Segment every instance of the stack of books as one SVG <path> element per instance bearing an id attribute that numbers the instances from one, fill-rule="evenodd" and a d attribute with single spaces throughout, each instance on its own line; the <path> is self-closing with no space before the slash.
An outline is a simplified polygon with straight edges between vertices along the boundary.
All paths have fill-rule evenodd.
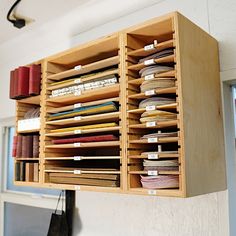
<path id="1" fill-rule="evenodd" d="M 10 99 L 20 99 L 25 98 L 31 96 L 39 95 L 40 94 L 41 86 L 41 65 L 37 65 L 33 64 L 28 67 L 24 66 L 21 66 L 11 71 L 10 76 L 10 90 L 9 95 Z"/>
<path id="2" fill-rule="evenodd" d="M 31 134 L 29 135 L 19 135 L 14 137 L 13 148 L 13 154 L 12 152 L 13 157 L 20 158 L 39 158 L 39 135 L 37 134 Z"/>
<path id="3" fill-rule="evenodd" d="M 19 161 L 21 162 L 16 162 L 15 167 L 15 181 L 36 182 L 39 182 L 39 163 L 37 162 L 31 162 Z"/>

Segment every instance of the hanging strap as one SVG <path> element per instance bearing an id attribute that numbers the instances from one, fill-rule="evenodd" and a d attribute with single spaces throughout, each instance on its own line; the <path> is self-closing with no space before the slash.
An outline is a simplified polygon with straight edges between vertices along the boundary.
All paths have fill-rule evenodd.
<path id="1" fill-rule="evenodd" d="M 57 212 L 59 203 L 63 194 L 65 197 L 64 192 L 64 191 L 63 189 L 60 193 L 59 197 L 58 198 L 57 205 L 55 211 L 55 215 Z M 64 208 L 64 202 L 62 199 L 62 212 Z"/>

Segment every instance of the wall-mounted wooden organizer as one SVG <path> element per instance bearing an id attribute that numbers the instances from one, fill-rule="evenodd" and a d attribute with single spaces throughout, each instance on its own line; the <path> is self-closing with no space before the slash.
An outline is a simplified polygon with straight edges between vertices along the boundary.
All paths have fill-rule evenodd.
<path id="1" fill-rule="evenodd" d="M 77 190 L 116 192 L 138 194 L 187 197 L 226 189 L 225 176 L 224 143 L 222 122 L 217 41 L 181 15 L 175 12 L 78 47 L 66 51 L 43 60 L 42 66 L 43 82 L 42 91 L 40 99 L 41 113 L 40 144 L 40 184 L 45 187 Z M 32 104 L 22 106 L 17 102 L 18 117 Z"/>

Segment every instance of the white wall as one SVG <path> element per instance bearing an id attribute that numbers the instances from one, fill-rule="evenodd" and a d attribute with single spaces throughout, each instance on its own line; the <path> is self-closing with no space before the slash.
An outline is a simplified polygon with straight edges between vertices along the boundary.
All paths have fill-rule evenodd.
<path id="1" fill-rule="evenodd" d="M 9 70 L 21 64 L 25 64 L 86 41 L 102 36 L 162 14 L 175 10 L 179 11 L 215 37 L 220 41 L 220 61 L 222 74 L 224 80 L 236 78 L 236 36 L 235 19 L 236 3 L 232 0 L 219 1 L 215 0 L 175 0 L 153 1 L 141 1 L 151 5 L 145 9 L 143 5 L 134 3 L 136 1 L 126 1 L 104 0 L 97 4 L 91 4 L 89 9 L 76 9 L 71 13 L 19 37 L 0 45 L 0 75 L 1 79 L 0 86 L 0 102 L 0 118 L 12 116 L 14 112 L 14 102 L 8 101 L 8 80 Z M 96 193 L 77 192 L 75 224 L 74 235 L 95 236 L 117 235 L 121 236 L 130 235 L 139 236 L 143 235 L 174 236 L 209 236 L 229 236 L 228 209 L 228 191 L 221 192 L 187 199 L 163 198 Z M 236 235 L 235 226 L 231 224 L 231 235 Z M 132 4 L 137 10 L 131 14 Z M 228 159 L 233 157 L 229 154 Z M 104 24 L 99 26 L 96 24 Z"/>

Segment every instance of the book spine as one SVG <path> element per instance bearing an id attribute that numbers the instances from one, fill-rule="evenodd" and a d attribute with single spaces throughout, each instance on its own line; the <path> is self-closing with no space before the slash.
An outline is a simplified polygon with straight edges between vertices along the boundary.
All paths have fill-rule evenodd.
<path id="1" fill-rule="evenodd" d="M 39 156 L 39 135 L 34 135 L 33 138 L 33 158 L 38 158 Z"/>
<path id="2" fill-rule="evenodd" d="M 17 143 L 16 152 L 16 156 L 17 158 L 21 158 L 22 156 L 22 136 L 20 135 L 18 136 L 17 137 Z"/>
<path id="3" fill-rule="evenodd" d="M 10 99 L 14 99 L 15 98 L 14 89 L 14 76 L 15 72 L 13 69 L 10 73 L 10 82 L 9 97 Z"/>
<path id="4" fill-rule="evenodd" d="M 41 82 L 41 65 L 31 65 L 29 68 L 29 95 L 38 95 L 40 94 Z"/>
<path id="5" fill-rule="evenodd" d="M 17 97 L 21 98 L 22 97 L 28 97 L 29 95 L 29 68 L 27 67 L 21 66 L 20 68 L 19 66 L 18 73 L 18 78 L 17 93 Z"/>
<path id="6" fill-rule="evenodd" d="M 18 137 L 16 136 L 14 136 L 13 140 L 12 153 L 12 157 L 17 157 L 17 149 Z"/>

